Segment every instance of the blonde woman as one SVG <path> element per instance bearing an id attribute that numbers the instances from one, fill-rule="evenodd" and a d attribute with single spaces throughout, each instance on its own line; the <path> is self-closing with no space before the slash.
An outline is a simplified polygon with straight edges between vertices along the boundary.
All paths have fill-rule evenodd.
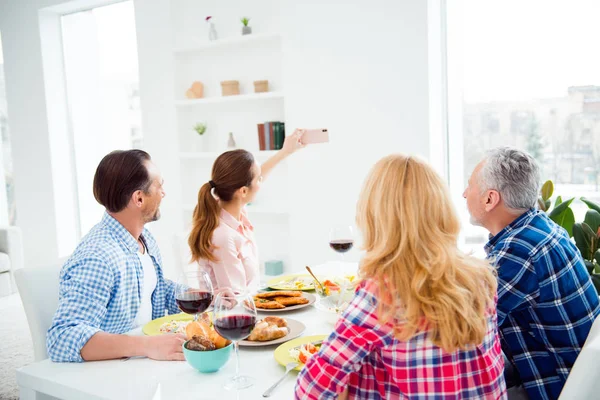
<path id="1" fill-rule="evenodd" d="M 365 254 L 360 267 L 361 282 L 351 303 L 337 322 L 335 329 L 299 375 L 295 392 L 296 399 L 314 399 L 333 398 L 345 391 L 350 399 L 431 399 L 505 399 L 506 395 L 501 347 L 497 333 L 495 301 L 497 283 L 492 268 L 485 262 L 464 254 L 456 248 L 460 226 L 444 181 L 425 163 L 409 156 L 393 155 L 380 160 L 371 171 L 362 190 L 357 209 L 357 224 L 363 235 Z"/>

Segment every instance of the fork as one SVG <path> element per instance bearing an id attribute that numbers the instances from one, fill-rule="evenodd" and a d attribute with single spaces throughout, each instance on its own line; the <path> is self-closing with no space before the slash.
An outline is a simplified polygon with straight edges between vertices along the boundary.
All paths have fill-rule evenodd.
<path id="1" fill-rule="evenodd" d="M 282 382 L 289 372 L 298 366 L 300 364 L 297 362 L 291 362 L 286 364 L 286 370 L 283 376 L 274 384 L 270 387 L 263 393 L 263 397 L 270 397 L 272 391 Z"/>

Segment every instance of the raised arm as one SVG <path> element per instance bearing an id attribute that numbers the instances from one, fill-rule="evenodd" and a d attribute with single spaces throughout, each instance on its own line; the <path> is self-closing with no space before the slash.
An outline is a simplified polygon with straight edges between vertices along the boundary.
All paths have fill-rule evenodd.
<path id="1" fill-rule="evenodd" d="M 301 141 L 302 136 L 304 132 L 303 130 L 296 129 L 293 134 L 286 137 L 284 141 L 283 147 L 277 153 L 262 164 L 261 168 L 263 180 L 267 178 L 267 177 L 275 166 L 290 155 L 299 149 L 304 147 Z"/>

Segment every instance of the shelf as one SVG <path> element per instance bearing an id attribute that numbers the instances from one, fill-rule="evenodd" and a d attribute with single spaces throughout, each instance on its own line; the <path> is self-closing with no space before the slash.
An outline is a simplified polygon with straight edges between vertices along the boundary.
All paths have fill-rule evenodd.
<path id="1" fill-rule="evenodd" d="M 235 37 L 221 39 L 215 41 L 211 41 L 183 47 L 175 48 L 173 53 L 180 54 L 209 50 L 238 45 L 253 44 L 257 42 L 280 39 L 280 35 L 276 34 L 270 34 L 267 33 L 263 34 L 252 34 Z"/>
<path id="2" fill-rule="evenodd" d="M 179 152 L 180 159 L 185 160 L 215 160 L 222 152 Z M 270 151 L 265 151 L 251 152 L 255 157 L 260 160 L 265 160 L 269 158 L 278 152 L 278 150 L 272 150 Z"/>
<path id="3" fill-rule="evenodd" d="M 246 207 L 246 211 L 250 214 L 257 214 L 280 215 L 289 215 L 288 211 L 280 209 L 273 209 L 265 207 L 257 206 L 253 206 L 251 205 Z M 186 211 L 193 211 L 195 207 L 195 204 L 187 204 L 182 207 Z"/>
<path id="4" fill-rule="evenodd" d="M 183 107 L 207 104 L 229 103 L 253 101 L 259 101 L 273 99 L 283 99 L 284 95 L 280 92 L 267 92 L 263 93 L 257 93 L 234 95 L 230 96 L 214 97 L 195 99 L 176 100 L 175 103 L 177 107 Z"/>

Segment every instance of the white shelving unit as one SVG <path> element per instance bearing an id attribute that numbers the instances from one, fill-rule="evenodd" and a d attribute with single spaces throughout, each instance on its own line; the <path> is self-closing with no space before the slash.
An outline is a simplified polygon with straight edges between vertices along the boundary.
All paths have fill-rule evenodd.
<path id="1" fill-rule="evenodd" d="M 280 34 L 252 34 L 212 42 L 194 43 L 174 49 L 175 83 L 174 103 L 176 109 L 182 191 L 182 204 L 181 209 L 185 227 L 189 226 L 197 197 L 198 189 L 209 180 L 213 162 L 223 152 L 227 150 L 228 133 L 233 132 L 238 147 L 252 152 L 258 162 L 263 163 L 277 151 L 259 151 L 257 124 L 269 121 L 285 121 L 284 108 L 285 95 L 282 78 L 282 46 Z M 254 226 L 262 266 L 266 260 L 277 259 L 289 264 L 290 243 L 288 202 L 287 167 L 285 162 L 274 170 L 253 203 L 246 208 Z M 221 96 L 220 82 L 225 80 L 239 80 L 241 95 Z M 195 80 L 204 83 L 204 99 L 184 99 L 185 92 Z M 254 93 L 253 80 L 269 80 L 269 93 Z M 203 135 L 199 135 L 192 129 L 197 122 L 206 122 L 207 129 Z"/>
<path id="2" fill-rule="evenodd" d="M 243 46 L 251 46 L 261 42 L 267 41 L 280 40 L 280 35 L 265 33 L 263 34 L 255 34 L 245 35 L 237 37 L 220 39 L 215 41 L 199 43 L 181 47 L 175 48 L 174 52 L 176 56 L 184 54 L 204 51 L 209 50 L 220 50 L 228 47 Z"/>
<path id="3" fill-rule="evenodd" d="M 279 92 L 267 92 L 265 93 L 255 93 L 242 95 L 228 96 L 217 97 L 197 99 L 176 100 L 175 103 L 177 107 L 185 107 L 203 105 L 207 104 L 226 103 L 248 102 L 253 101 L 262 101 L 272 99 L 284 99 L 283 93 Z"/>

